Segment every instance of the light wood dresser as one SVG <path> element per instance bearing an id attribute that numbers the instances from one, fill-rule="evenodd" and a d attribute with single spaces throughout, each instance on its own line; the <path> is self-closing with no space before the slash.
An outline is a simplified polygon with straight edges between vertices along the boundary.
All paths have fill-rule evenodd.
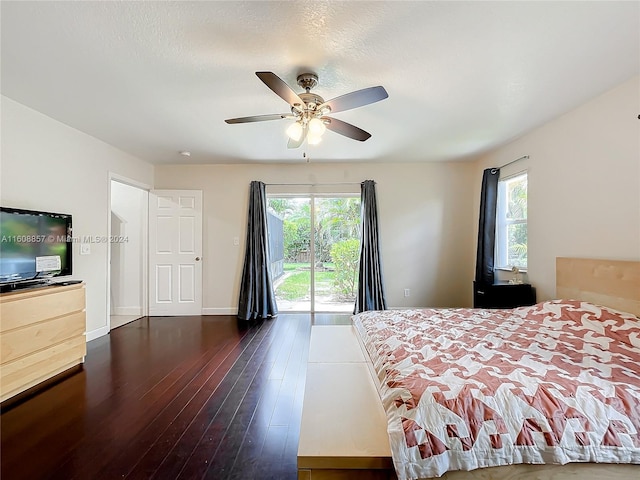
<path id="1" fill-rule="evenodd" d="M 86 327 L 85 306 L 85 287 L 83 282 L 71 285 L 42 287 L 0 294 L 0 401 L 4 401 L 83 362 L 86 354 L 85 331 Z"/>

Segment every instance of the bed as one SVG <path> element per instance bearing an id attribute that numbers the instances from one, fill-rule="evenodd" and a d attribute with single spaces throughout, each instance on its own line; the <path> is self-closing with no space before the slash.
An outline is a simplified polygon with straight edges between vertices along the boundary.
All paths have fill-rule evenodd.
<path id="1" fill-rule="evenodd" d="M 640 263 L 558 258 L 557 263 L 557 296 L 564 299 L 511 310 L 435 309 L 369 312 L 355 316 L 353 329 L 386 414 L 386 427 L 394 470 L 384 473 L 384 457 L 376 457 L 377 468 L 346 471 L 333 470 L 335 475 L 300 475 L 300 478 L 390 478 L 406 479 L 439 477 L 452 478 L 565 478 L 576 474 L 584 478 L 633 478 L 640 474 L 640 358 Z M 304 412 L 301 445 L 305 431 Z"/>

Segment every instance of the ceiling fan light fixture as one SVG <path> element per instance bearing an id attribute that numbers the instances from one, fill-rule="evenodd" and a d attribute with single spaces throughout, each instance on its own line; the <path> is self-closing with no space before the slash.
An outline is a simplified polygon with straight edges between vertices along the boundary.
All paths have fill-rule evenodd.
<path id="1" fill-rule="evenodd" d="M 321 135 L 315 134 L 310 131 L 309 131 L 307 135 L 307 143 L 310 145 L 315 145 L 319 144 L 322 138 Z"/>
<path id="2" fill-rule="evenodd" d="M 308 126 L 310 135 L 321 137 L 326 130 L 326 127 L 324 123 L 320 118 L 314 117 L 309 121 Z"/>
<path id="3" fill-rule="evenodd" d="M 303 132 L 303 128 L 300 122 L 296 121 L 287 128 L 286 132 L 289 137 L 296 142 L 300 140 L 302 136 Z"/>

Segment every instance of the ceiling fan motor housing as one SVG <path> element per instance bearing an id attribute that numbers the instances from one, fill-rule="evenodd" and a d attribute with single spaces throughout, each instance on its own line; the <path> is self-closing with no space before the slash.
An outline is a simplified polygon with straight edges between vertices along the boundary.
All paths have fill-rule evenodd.
<path id="1" fill-rule="evenodd" d="M 318 106 L 324 103 L 324 99 L 320 96 L 316 94 L 312 93 L 302 93 L 298 95 L 304 102 L 305 104 L 309 106 L 313 109 Z"/>
<path id="2" fill-rule="evenodd" d="M 309 117 L 321 114 L 322 112 L 316 112 L 317 107 L 325 102 L 323 98 L 315 93 L 311 93 L 310 90 L 319 84 L 317 75 L 310 73 L 305 73 L 298 75 L 297 82 L 299 86 L 305 89 L 305 93 L 301 93 L 297 96 L 304 102 L 304 113 L 292 106 L 292 112 L 297 115 L 299 115 L 303 118 L 309 119 Z"/>

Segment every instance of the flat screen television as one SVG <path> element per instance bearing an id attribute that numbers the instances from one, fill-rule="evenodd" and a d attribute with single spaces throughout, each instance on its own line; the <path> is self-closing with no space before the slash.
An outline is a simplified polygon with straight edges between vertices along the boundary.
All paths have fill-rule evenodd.
<path id="1" fill-rule="evenodd" d="M 53 277 L 72 275 L 72 215 L 47 212 L 0 207 L 0 283 L 7 291 L 12 283 L 17 288 L 25 284 L 37 284 L 44 283 Z"/>

